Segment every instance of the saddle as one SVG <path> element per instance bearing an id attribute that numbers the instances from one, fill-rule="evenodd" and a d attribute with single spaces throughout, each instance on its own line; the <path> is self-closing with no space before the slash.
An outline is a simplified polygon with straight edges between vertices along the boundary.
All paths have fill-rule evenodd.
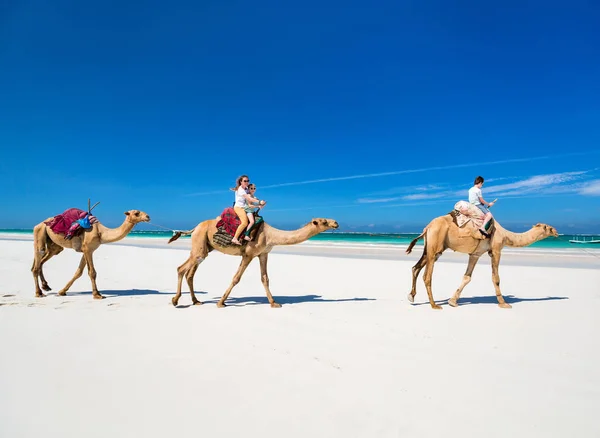
<path id="1" fill-rule="evenodd" d="M 449 214 L 459 229 L 459 233 L 465 237 L 470 237 L 482 240 L 487 238 L 479 232 L 484 220 L 484 213 L 474 205 L 466 201 L 459 201 L 454 205 L 454 209 Z M 486 231 L 491 235 L 494 230 L 494 218 L 486 224 Z"/>
<path id="2" fill-rule="evenodd" d="M 214 235 L 213 238 L 214 243 L 222 247 L 235 246 L 240 246 L 231 243 L 237 229 L 241 222 L 234 209 L 229 207 L 224 210 L 220 216 L 220 220 L 216 223 L 217 231 Z M 255 212 L 254 214 L 255 222 L 250 230 L 250 237 L 253 238 L 260 227 L 263 222 L 264 224 L 264 219 Z M 248 241 L 244 239 L 240 239 L 242 246 L 246 245 Z"/>
<path id="3" fill-rule="evenodd" d="M 96 217 L 83 210 L 75 208 L 71 208 L 66 210 L 62 213 L 53 217 L 52 219 L 44 222 L 54 233 L 64 235 L 65 239 L 69 240 L 82 232 L 86 229 L 90 229 L 94 223 L 98 221 Z"/>

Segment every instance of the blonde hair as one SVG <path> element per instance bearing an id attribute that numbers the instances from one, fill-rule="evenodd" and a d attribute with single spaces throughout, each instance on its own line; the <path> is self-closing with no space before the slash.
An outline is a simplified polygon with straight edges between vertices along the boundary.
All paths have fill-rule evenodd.
<path id="1" fill-rule="evenodd" d="M 250 178 L 246 175 L 240 175 L 236 180 L 236 184 L 235 188 L 230 188 L 231 191 L 237 191 L 238 189 L 241 185 L 242 180 L 245 178 L 249 179 Z"/>

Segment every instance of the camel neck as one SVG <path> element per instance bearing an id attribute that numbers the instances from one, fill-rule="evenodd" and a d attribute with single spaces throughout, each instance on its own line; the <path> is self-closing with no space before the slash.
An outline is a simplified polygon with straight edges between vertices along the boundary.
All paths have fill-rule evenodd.
<path id="1" fill-rule="evenodd" d="M 265 224 L 265 232 L 267 239 L 267 243 L 269 246 L 292 245 L 300 243 L 305 241 L 319 233 L 319 229 L 311 223 L 299 229 L 291 231 L 286 231 L 277 229 Z"/>
<path id="2" fill-rule="evenodd" d="M 126 219 L 118 228 L 107 228 L 100 224 L 98 225 L 102 244 L 103 243 L 110 243 L 122 240 L 125 236 L 126 237 L 133 228 L 135 224 Z"/>
<path id="3" fill-rule="evenodd" d="M 543 239 L 543 231 L 535 227 L 523 233 L 515 233 L 502 228 L 502 230 L 504 241 L 506 246 L 513 247 L 524 247 Z"/>

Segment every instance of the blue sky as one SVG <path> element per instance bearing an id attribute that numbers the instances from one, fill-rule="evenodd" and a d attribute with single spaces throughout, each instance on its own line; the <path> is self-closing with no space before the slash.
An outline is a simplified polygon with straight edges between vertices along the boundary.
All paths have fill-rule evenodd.
<path id="1" fill-rule="evenodd" d="M 280 2 L 90 2 L 33 0 L 5 2 L 0 7 L 0 210 L 0 228 L 27 228 L 70 207 L 86 208 L 88 196 L 101 203 L 94 212 L 109 227 L 121 223 L 124 210 L 136 208 L 148 212 L 156 223 L 175 228 L 188 227 L 219 214 L 234 198 L 228 190 L 239 174 L 247 173 L 269 205 L 263 212 L 268 223 L 291 229 L 317 216 L 338 219 L 344 231 L 416 231 L 463 199 L 477 174 L 485 176 L 484 198 L 500 198 L 493 211 L 501 224 L 520 230 L 540 221 L 552 224 L 562 232 L 600 232 L 600 16 L 600 6 L 591 1 L 558 2 L 402 1 L 378 2 L 326 1 Z"/>

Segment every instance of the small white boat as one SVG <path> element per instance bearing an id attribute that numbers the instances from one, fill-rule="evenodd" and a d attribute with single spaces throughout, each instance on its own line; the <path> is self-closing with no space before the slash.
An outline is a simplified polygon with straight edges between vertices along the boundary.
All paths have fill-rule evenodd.
<path id="1" fill-rule="evenodd" d="M 600 239 L 596 239 L 592 238 L 588 240 L 585 240 L 585 236 L 583 239 L 578 239 L 580 238 L 569 240 L 570 243 L 581 244 L 600 244 Z"/>

